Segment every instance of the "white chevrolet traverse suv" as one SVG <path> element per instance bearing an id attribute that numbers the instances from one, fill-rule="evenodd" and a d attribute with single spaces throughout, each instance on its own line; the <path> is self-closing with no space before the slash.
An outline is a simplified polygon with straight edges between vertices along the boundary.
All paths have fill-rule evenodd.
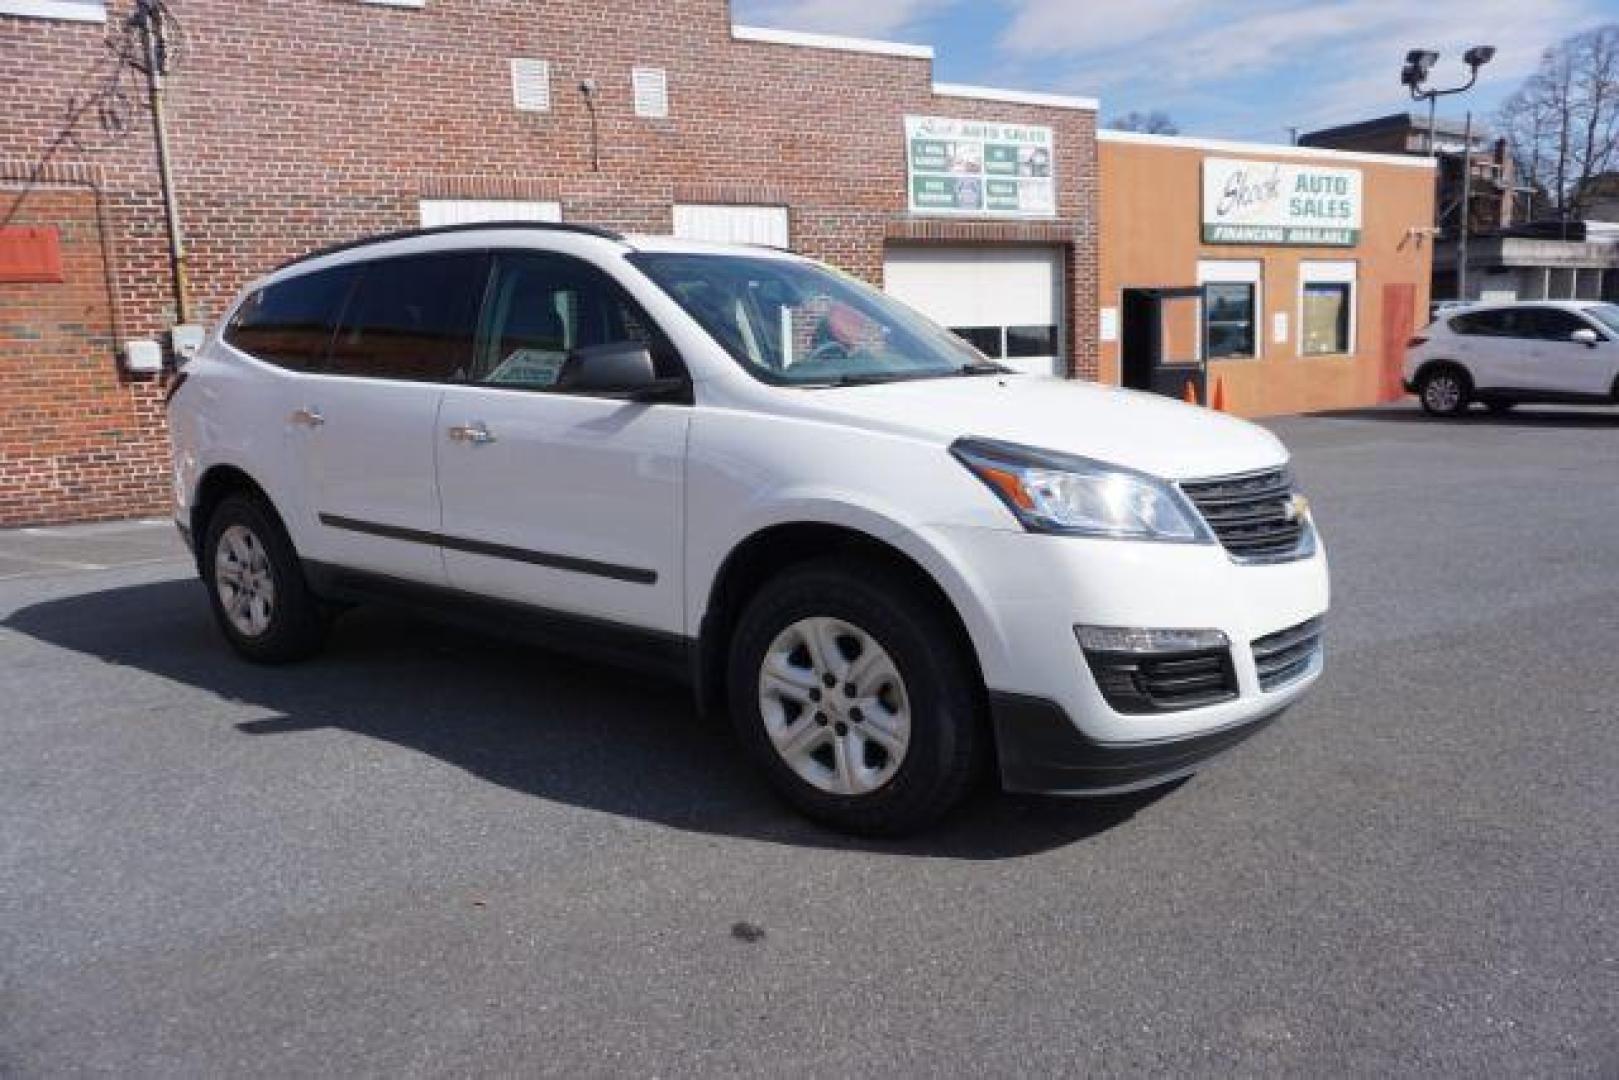
<path id="1" fill-rule="evenodd" d="M 1417 395 L 1425 412 L 1438 416 L 1458 416 L 1475 400 L 1498 412 L 1520 403 L 1552 403 L 1590 405 L 1619 405 L 1619 305 L 1590 301 L 1477 303 L 1442 315 L 1410 341 L 1403 372 L 1405 390 Z"/>
<path id="2" fill-rule="evenodd" d="M 1271 721 L 1320 676 L 1327 560 L 1278 440 L 1258 426 L 1161 397 L 1010 373 L 891 298 L 827 266 L 778 250 L 623 236 L 581 226 L 504 224 L 422 230 L 327 250 L 289 264 L 247 287 L 170 397 L 177 524 L 192 544 L 222 634 L 247 658 L 279 663 L 312 653 L 334 611 L 358 601 L 402 604 L 690 680 L 703 707 L 728 711 L 742 745 L 786 799 L 816 819 L 856 832 L 900 832 L 932 822 L 992 768 L 1007 789 L 1078 794 L 1129 791 L 1177 778 Z"/>

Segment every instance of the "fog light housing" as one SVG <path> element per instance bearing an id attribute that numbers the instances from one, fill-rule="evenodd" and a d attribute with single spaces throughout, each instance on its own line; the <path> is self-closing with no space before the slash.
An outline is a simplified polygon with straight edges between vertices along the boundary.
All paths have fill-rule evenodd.
<path id="1" fill-rule="evenodd" d="M 1208 706 L 1237 698 L 1238 693 L 1229 640 L 1223 632 L 1213 629 L 1110 627 L 1075 625 L 1075 633 L 1100 692 L 1111 708 L 1122 714 L 1164 713 Z"/>
<path id="2" fill-rule="evenodd" d="M 1224 633 L 1216 629 L 1180 629 L 1075 625 L 1075 632 L 1081 647 L 1087 651 L 1118 653 L 1153 654 L 1193 652 L 1229 648 L 1229 640 Z"/>

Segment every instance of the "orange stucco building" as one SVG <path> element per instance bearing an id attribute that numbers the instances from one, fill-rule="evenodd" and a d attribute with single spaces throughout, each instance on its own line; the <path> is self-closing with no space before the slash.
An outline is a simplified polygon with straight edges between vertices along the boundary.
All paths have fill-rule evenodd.
<path id="1" fill-rule="evenodd" d="M 1434 172 L 1430 159 L 1101 131 L 1098 135 L 1100 172 L 1099 363 L 1101 381 L 1180 394 L 1189 385 L 1200 401 L 1251 416 L 1362 406 L 1400 397 L 1399 367 L 1408 337 L 1428 320 L 1434 213 Z"/>

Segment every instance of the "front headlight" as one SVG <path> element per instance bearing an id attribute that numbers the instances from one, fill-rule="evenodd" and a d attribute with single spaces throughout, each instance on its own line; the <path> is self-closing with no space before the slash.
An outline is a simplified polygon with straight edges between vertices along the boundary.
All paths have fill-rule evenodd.
<path id="1" fill-rule="evenodd" d="M 1138 472 L 1074 456 L 985 439 L 963 438 L 953 444 L 950 451 L 1000 498 L 1029 531 L 1094 537 L 1210 544 L 1214 540 L 1200 517 L 1174 486 Z"/>

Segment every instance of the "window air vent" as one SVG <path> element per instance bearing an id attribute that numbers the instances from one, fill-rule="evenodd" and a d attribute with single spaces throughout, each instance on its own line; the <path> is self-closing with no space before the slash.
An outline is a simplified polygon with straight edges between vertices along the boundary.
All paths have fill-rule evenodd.
<path id="1" fill-rule="evenodd" d="M 663 68 L 636 67 L 632 72 L 632 84 L 635 116 L 646 118 L 666 118 L 669 112 L 667 74 Z"/>
<path id="2" fill-rule="evenodd" d="M 546 112 L 550 110 L 551 101 L 549 64 L 546 60 L 513 58 L 511 63 L 513 99 L 516 109 L 524 111 Z"/>

